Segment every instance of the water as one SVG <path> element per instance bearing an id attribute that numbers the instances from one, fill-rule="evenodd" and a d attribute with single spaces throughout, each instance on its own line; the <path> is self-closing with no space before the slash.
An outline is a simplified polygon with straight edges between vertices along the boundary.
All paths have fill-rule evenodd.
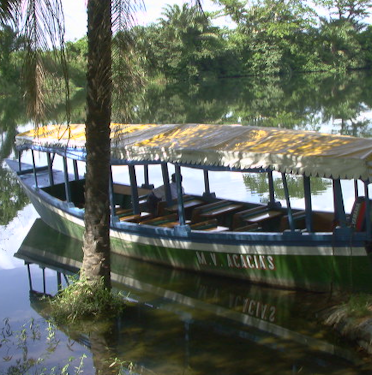
<path id="1" fill-rule="evenodd" d="M 120 290 L 129 303 L 122 317 L 108 323 L 77 327 L 62 327 L 50 338 L 50 328 L 44 319 L 47 315 L 44 304 L 36 298 L 40 293 L 54 294 L 57 290 L 57 272 L 70 273 L 62 265 L 68 260 L 70 272 L 81 258 L 81 243 L 55 232 L 37 218 L 17 251 L 17 256 L 32 262 L 29 279 L 26 266 L 16 261 L 11 269 L 1 270 L 0 283 L 8 286 L 1 289 L 1 299 L 8 302 L 1 305 L 0 318 L 9 318 L 13 330 L 20 329 L 33 318 L 41 333 L 41 339 L 28 342 L 28 356 L 47 357 L 42 366 L 50 366 L 67 363 L 69 357 L 75 356 L 74 365 L 78 364 L 82 355 L 87 355 L 84 364 L 85 373 L 92 373 L 94 366 L 99 366 L 107 373 L 114 358 L 132 363 L 135 367 L 135 373 L 150 374 L 239 374 L 244 373 L 257 374 L 328 374 L 357 374 L 368 373 L 372 368 L 354 348 L 341 340 L 328 329 L 321 326 L 315 319 L 315 314 L 327 306 L 329 296 L 264 288 L 233 280 L 216 278 L 175 270 L 121 257 L 119 262 L 114 255 L 113 283 L 115 290 Z M 52 344 L 53 348 L 51 356 L 45 354 Z"/>
<path id="2" fill-rule="evenodd" d="M 122 258 L 114 274 L 114 286 L 130 299 L 130 305 L 120 319 L 94 327 L 50 327 L 44 307 L 36 297 L 41 293 L 55 294 L 57 290 L 57 271 L 64 272 L 62 265 L 40 256 L 40 252 L 78 254 L 82 244 L 52 231 L 38 220 L 36 214 L 4 166 L 0 168 L 1 184 L 0 201 L 0 375 L 6 374 L 10 366 L 18 366 L 18 373 L 26 373 L 26 365 L 31 363 L 31 359 L 43 358 L 44 362 L 35 366 L 39 369 L 67 365 L 71 356 L 70 373 L 75 373 L 83 356 L 84 373 L 93 374 L 96 367 L 109 373 L 109 366 L 115 358 L 134 364 L 134 373 L 143 374 L 338 374 L 370 374 L 372 370 L 368 359 L 352 345 L 318 323 L 315 314 L 327 306 L 329 296 L 264 288 L 237 281 L 201 276 Z M 160 92 L 148 90 L 145 105 L 137 104 L 135 122 L 155 122 L 258 123 L 371 137 L 371 77 L 351 74 L 341 79 L 317 79 L 304 83 L 302 78 L 298 81 L 273 82 L 266 86 L 241 80 L 235 80 L 181 87 L 172 87 Z M 239 174 L 210 174 L 211 188 L 221 197 L 228 197 L 233 185 L 235 199 L 260 201 L 265 199 L 265 189 L 258 179 L 246 180 Z M 3 124 L 18 123 L 18 130 L 29 126 L 18 110 L 12 119 L 5 118 L 1 124 L 1 159 L 12 155 L 12 136 L 18 131 Z M 317 185 L 318 193 L 314 201 L 316 207 L 329 208 L 329 186 L 321 180 Z M 195 171 L 184 170 L 185 191 L 198 193 L 200 188 L 196 183 Z M 34 264 L 30 265 L 30 278 L 23 260 L 12 256 L 17 252 L 28 255 Z M 150 178 L 157 186 L 161 182 L 156 171 L 150 171 Z M 303 198 L 299 193 L 292 206 L 301 206 Z M 75 105 L 79 108 L 85 104 L 80 102 Z"/>

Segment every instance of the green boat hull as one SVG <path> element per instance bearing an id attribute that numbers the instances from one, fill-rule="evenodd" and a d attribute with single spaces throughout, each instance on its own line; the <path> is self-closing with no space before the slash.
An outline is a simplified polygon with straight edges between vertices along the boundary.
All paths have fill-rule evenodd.
<path id="1" fill-rule="evenodd" d="M 110 232 L 112 253 L 181 269 L 241 279 L 246 281 L 278 287 L 316 291 L 328 291 L 336 289 L 367 292 L 372 290 L 372 278 L 370 261 L 365 248 L 363 237 L 359 241 L 356 235 L 353 243 L 342 235 L 327 233 L 304 234 L 300 233 L 253 233 L 249 234 L 225 233 L 208 233 L 189 230 L 187 226 L 172 229 L 146 226 L 130 223 L 114 223 Z M 30 199 L 43 221 L 55 229 L 74 238 L 81 239 L 84 231 L 83 210 L 53 198 L 41 190 L 24 186 Z"/>

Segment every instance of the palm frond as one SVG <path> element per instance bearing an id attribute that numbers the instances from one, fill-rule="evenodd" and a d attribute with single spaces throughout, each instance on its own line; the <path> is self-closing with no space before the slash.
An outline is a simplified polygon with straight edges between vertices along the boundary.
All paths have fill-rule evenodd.
<path id="1" fill-rule="evenodd" d="M 135 52 L 135 40 L 130 30 L 136 23 L 135 15 L 137 10 L 145 8 L 142 0 L 133 1 L 127 0 L 113 0 L 112 5 L 112 23 L 114 35 L 112 48 L 113 60 L 112 72 L 113 76 L 113 93 L 112 100 L 114 109 L 113 114 L 116 121 L 127 122 L 131 121 L 131 105 L 133 97 L 143 85 L 144 81 L 143 75 L 138 63 L 140 58 Z"/>
<path id="2" fill-rule="evenodd" d="M 193 3 L 194 1 L 194 5 L 198 10 L 201 14 L 205 16 L 205 15 L 202 5 L 202 0 L 194 0 Z"/>
<path id="3" fill-rule="evenodd" d="M 15 24 L 18 14 L 21 1 L 22 0 L 0 0 L 0 24 Z"/>
<path id="4" fill-rule="evenodd" d="M 62 0 L 24 0 L 22 11 L 23 16 L 22 23 L 23 25 L 22 32 L 24 36 L 26 52 L 23 71 L 24 75 L 25 90 L 28 112 L 37 127 L 47 118 L 47 98 L 54 93 L 60 93 L 63 89 L 65 100 L 67 121 L 69 124 L 70 118 L 69 91 L 68 72 L 65 52 L 64 33 L 65 35 L 64 20 L 64 16 L 62 6 Z M 62 81 L 56 77 L 58 67 L 62 67 L 63 77 Z"/>
<path id="5" fill-rule="evenodd" d="M 113 33 L 115 34 L 118 32 L 130 29 L 132 27 L 137 23 L 136 17 L 135 15 L 137 10 L 145 9 L 145 5 L 143 0 L 112 0 L 112 19 Z"/>

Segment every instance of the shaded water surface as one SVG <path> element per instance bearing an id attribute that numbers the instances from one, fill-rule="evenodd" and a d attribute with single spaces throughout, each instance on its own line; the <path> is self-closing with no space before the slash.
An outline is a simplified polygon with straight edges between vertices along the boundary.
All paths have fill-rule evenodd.
<path id="1" fill-rule="evenodd" d="M 55 331 L 58 342 L 52 355 L 44 361 L 49 366 L 67 363 L 69 356 L 74 356 L 76 367 L 83 352 L 89 357 L 84 360 L 85 373 L 94 373 L 93 367 L 106 373 L 112 373 L 110 366 L 116 357 L 117 362 L 129 361 L 134 367 L 133 373 L 142 374 L 298 374 L 367 374 L 372 372 L 372 367 L 362 354 L 315 321 L 315 314 L 327 306 L 331 295 L 303 293 L 265 288 L 238 281 L 199 275 L 158 266 L 122 257 L 113 256 L 113 277 L 115 289 L 120 290 L 128 301 L 128 306 L 121 318 L 92 326 L 87 323 L 77 328 L 61 327 Z M 66 284 L 64 276 L 76 272 L 81 260 L 81 243 L 55 232 L 37 218 L 16 254 L 17 259 L 24 260 L 31 265 L 1 272 L 1 285 L 9 284 L 8 288 L 1 288 L 1 301 L 8 300 L 13 310 L 0 308 L 0 318 L 8 317 L 16 322 L 23 319 L 11 312 L 21 308 L 25 317 L 34 317 L 40 326 L 40 331 L 48 332 L 48 325 L 43 318 L 48 318 L 44 303 L 38 298 L 44 293 L 55 294 L 59 282 Z M 46 337 L 35 341 L 28 341 L 29 352 L 42 356 L 42 346 L 47 352 L 51 339 Z M 7 364 L 3 362 L 0 367 L 5 375 Z M 18 295 L 17 301 L 8 294 Z"/>

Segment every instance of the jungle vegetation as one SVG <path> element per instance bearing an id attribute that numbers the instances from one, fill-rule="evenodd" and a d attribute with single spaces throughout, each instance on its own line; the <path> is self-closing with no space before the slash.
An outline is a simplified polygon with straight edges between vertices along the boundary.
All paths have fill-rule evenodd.
<path id="1" fill-rule="evenodd" d="M 215 0 L 221 7 L 221 11 L 213 13 L 201 12 L 197 7 L 189 4 L 179 5 L 168 5 L 163 9 L 162 16 L 157 22 L 146 26 L 134 26 L 125 32 L 132 41 L 125 53 L 116 55 L 126 59 L 125 63 L 131 65 L 138 79 L 183 81 L 227 77 L 283 75 L 308 72 L 321 72 L 338 73 L 350 70 L 370 69 L 372 65 L 372 26 L 366 23 L 372 4 L 371 0 L 340 0 L 336 1 L 316 0 L 312 6 L 302 0 L 256 0 L 248 2 L 241 0 Z M 19 76 L 23 53 L 20 49 L 22 42 L 10 25 L 0 27 L 0 82 L 7 81 L 15 82 Z M 68 57 L 70 81 L 73 87 L 85 87 L 86 82 L 87 46 L 87 37 L 78 40 L 67 42 L 66 47 Z M 233 27 L 219 27 L 214 25 L 222 15 L 230 17 Z M 112 37 L 117 40 L 123 36 L 118 33 Z M 115 60 L 113 66 L 115 75 Z"/>

